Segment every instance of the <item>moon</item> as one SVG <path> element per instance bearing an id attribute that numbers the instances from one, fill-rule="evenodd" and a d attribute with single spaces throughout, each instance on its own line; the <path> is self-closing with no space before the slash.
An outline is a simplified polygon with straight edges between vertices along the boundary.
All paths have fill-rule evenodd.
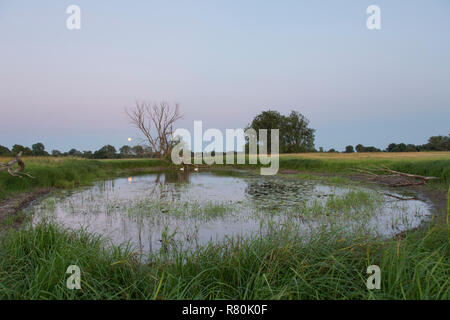
<path id="1" fill-rule="evenodd" d="M 129 137 L 127 140 L 130 141 L 133 139 Z"/>

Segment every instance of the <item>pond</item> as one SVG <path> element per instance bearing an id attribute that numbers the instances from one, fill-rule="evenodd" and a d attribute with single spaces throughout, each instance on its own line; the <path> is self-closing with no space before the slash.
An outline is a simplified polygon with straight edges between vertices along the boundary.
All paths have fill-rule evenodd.
<path id="1" fill-rule="evenodd" d="M 430 207 L 426 202 L 417 200 L 404 201 L 396 198 L 403 196 L 397 192 L 348 184 L 332 184 L 325 181 L 300 179 L 295 177 L 263 176 L 246 172 L 231 171 L 195 172 L 168 171 L 98 182 L 89 187 L 54 193 L 29 208 L 32 213 L 32 225 L 44 220 L 51 220 L 73 229 L 81 228 L 109 239 L 115 244 L 129 243 L 136 251 L 143 252 L 168 250 L 172 247 L 194 248 L 212 241 L 220 241 L 227 238 L 252 235 L 261 235 L 283 229 L 308 235 L 322 229 L 387 237 L 419 225 L 430 216 Z"/>

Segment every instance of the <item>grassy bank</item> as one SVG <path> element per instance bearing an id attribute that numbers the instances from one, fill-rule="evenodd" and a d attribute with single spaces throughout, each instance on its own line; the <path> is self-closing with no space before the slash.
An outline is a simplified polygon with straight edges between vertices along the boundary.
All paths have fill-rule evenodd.
<path id="1" fill-rule="evenodd" d="M 143 264 L 139 263 L 137 256 L 126 247 L 110 247 L 100 238 L 81 231 L 72 231 L 50 224 L 41 224 L 34 228 L 10 232 L 0 239 L 0 299 L 7 299 L 449 299 L 449 225 L 447 208 L 447 217 L 419 230 L 407 232 L 401 237 L 390 240 L 369 239 L 364 237 L 346 238 L 336 233 L 321 233 L 306 241 L 298 236 L 282 230 L 263 237 L 228 240 L 218 244 L 211 244 L 193 252 L 178 252 L 154 254 Z M 65 272 L 69 265 L 78 265 L 81 270 L 81 290 L 70 290 L 65 286 L 68 276 Z M 381 270 L 381 290 L 368 290 L 366 286 L 368 265 L 378 265 Z"/>
<path id="2" fill-rule="evenodd" d="M 34 179 L 26 177 L 22 178 L 12 177 L 6 172 L 0 172 L 0 200 L 11 193 L 29 191 L 41 187 L 60 187 L 67 188 L 88 184 L 97 179 L 105 179 L 123 174 L 129 174 L 141 170 L 150 169 L 168 164 L 156 159 L 129 159 L 107 160 L 92 160 L 69 158 L 39 157 L 25 157 L 26 171 L 32 175 Z M 301 154 L 289 154 L 280 156 L 280 168 L 311 172 L 321 172 L 345 174 L 354 173 L 353 168 L 368 168 L 385 165 L 394 170 L 415 174 L 440 177 L 438 181 L 430 181 L 430 184 L 440 186 L 446 189 L 450 182 L 450 152 L 420 152 L 415 153 L 375 153 L 333 154 L 323 153 Z M 8 158 L 0 158 L 0 162 L 8 162 Z M 248 165 L 236 167 L 250 167 Z"/>
<path id="3" fill-rule="evenodd" d="M 136 170 L 142 170 L 154 168 L 165 164 L 160 160 L 154 159 L 140 159 L 136 160 L 132 159 L 108 160 L 91 160 L 71 158 L 31 157 L 22 158 L 26 165 L 25 172 L 31 174 L 34 178 L 25 177 L 21 178 L 11 176 L 6 171 L 0 172 L 0 199 L 1 199 L 12 193 L 30 191 L 37 188 L 57 187 L 62 188 L 67 188 L 90 184 L 93 181 L 97 179 L 105 179 L 123 174 L 132 173 Z M 9 159 L 0 159 L 0 162 L 5 162 Z"/>
<path id="4" fill-rule="evenodd" d="M 372 168 L 386 166 L 393 170 L 413 174 L 427 176 L 434 176 L 440 179 L 431 183 L 447 186 L 450 184 L 450 152 L 424 152 L 411 154 L 399 153 L 365 153 L 361 154 L 357 153 L 353 154 L 312 154 L 280 155 L 280 168 L 301 170 L 317 172 L 325 172 L 354 173 L 353 169 L 362 168 Z"/>

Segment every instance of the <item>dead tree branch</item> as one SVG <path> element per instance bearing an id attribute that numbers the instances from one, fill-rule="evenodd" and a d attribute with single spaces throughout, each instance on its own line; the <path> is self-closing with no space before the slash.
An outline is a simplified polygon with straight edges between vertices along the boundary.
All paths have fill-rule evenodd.
<path id="1" fill-rule="evenodd" d="M 35 178 L 29 174 L 22 171 L 26 168 L 24 163 L 21 159 L 22 153 L 22 151 L 16 155 L 15 159 L 12 160 L 5 164 L 4 163 L 0 163 L 0 171 L 2 171 L 7 170 L 10 175 L 13 176 L 22 178 L 22 176 L 27 176 L 31 178 Z M 15 164 L 19 165 L 17 169 L 12 169 Z"/>
<path id="2" fill-rule="evenodd" d="M 353 170 L 369 175 L 368 179 L 379 183 L 386 184 L 391 187 L 402 187 L 407 186 L 422 185 L 426 184 L 430 180 L 439 179 L 438 177 L 424 176 L 406 173 L 392 170 L 385 166 L 381 167 L 375 167 L 371 170 L 355 169 Z M 390 174 L 378 174 L 374 172 L 386 172 Z"/>
<path id="3" fill-rule="evenodd" d="M 417 175 L 406 173 L 401 172 L 392 170 L 387 167 L 383 167 L 383 170 L 394 174 L 417 179 L 422 179 L 426 182 L 430 180 L 436 179 L 440 179 L 437 177 L 429 176 L 425 176 Z"/>

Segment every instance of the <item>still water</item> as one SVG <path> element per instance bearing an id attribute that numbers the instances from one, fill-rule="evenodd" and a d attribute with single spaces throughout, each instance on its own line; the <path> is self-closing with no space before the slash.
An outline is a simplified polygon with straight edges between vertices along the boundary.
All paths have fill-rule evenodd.
<path id="1" fill-rule="evenodd" d="M 263 176 L 246 173 L 183 172 L 171 171 L 116 179 L 99 182 L 92 186 L 50 195 L 29 209 L 33 214 L 32 225 L 44 220 L 51 220 L 73 229 L 83 228 L 90 232 L 104 236 L 115 244 L 129 243 L 135 250 L 142 252 L 166 250 L 172 247 L 196 247 L 211 241 L 220 241 L 229 237 L 260 235 L 277 230 L 288 230 L 304 234 L 313 233 L 323 228 L 381 236 L 390 236 L 407 229 L 416 227 L 430 216 L 430 207 L 426 202 L 415 200 L 399 200 L 392 196 L 402 195 L 385 190 L 351 185 L 337 185 L 319 181 L 273 176 Z"/>

